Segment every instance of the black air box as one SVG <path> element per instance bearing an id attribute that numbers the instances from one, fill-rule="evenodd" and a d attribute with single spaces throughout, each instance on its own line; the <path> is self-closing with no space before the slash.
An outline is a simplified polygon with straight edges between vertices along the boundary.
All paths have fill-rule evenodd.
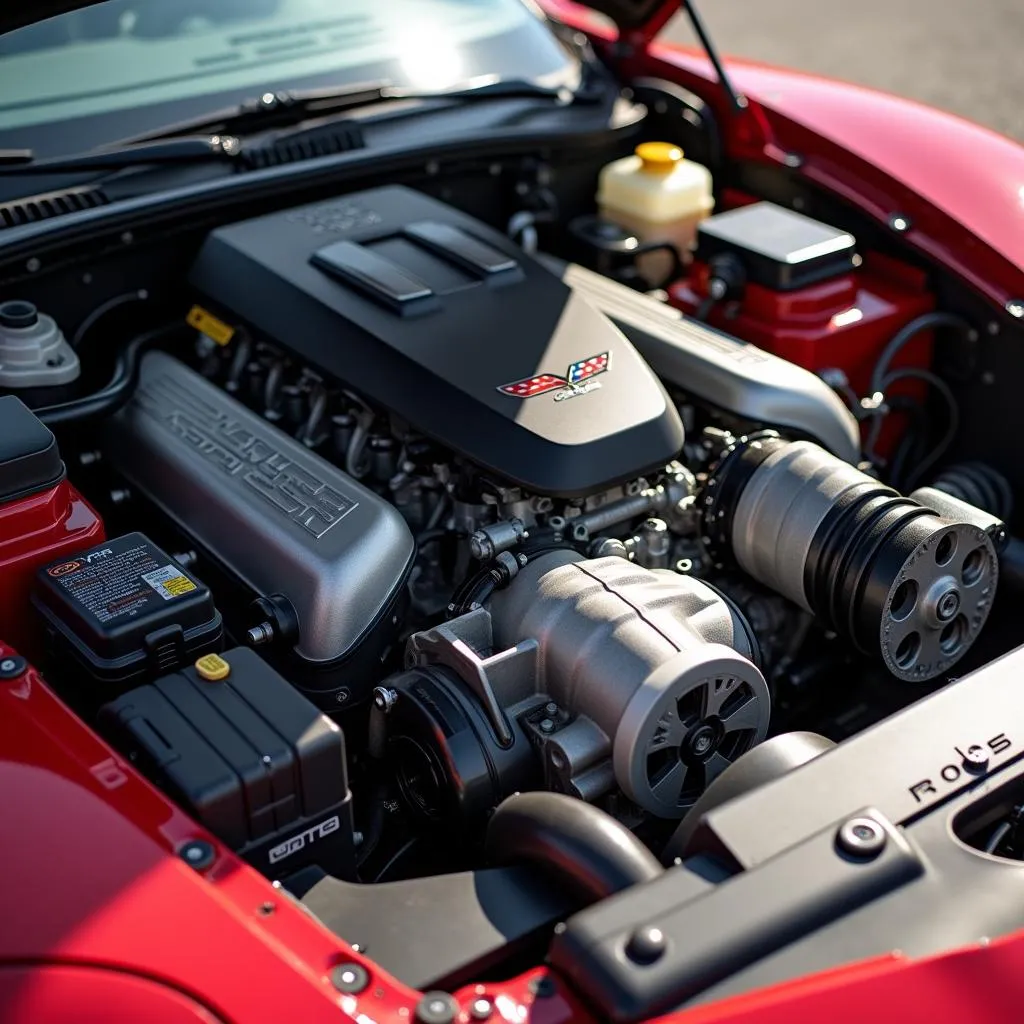
<path id="1" fill-rule="evenodd" d="M 266 874 L 274 877 L 314 863 L 341 877 L 351 877 L 354 846 L 344 740 L 341 731 L 254 652 L 244 647 L 199 659 L 195 665 L 126 694 L 102 708 L 99 719 L 118 747 L 136 757 L 141 768 L 184 805 L 204 826 Z"/>
<path id="2" fill-rule="evenodd" d="M 654 374 L 611 321 L 505 236 L 450 207 L 404 187 L 386 187 L 218 228 L 205 241 L 189 278 L 207 302 L 224 317 L 342 381 L 450 449 L 533 492 L 569 496 L 589 493 L 671 461 L 682 447 L 683 431 L 679 417 Z"/>

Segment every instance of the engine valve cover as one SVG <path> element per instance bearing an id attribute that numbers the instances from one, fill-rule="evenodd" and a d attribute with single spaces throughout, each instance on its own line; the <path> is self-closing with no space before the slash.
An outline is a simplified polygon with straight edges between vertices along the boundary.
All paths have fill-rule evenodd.
<path id="1" fill-rule="evenodd" d="M 143 358 L 137 392 L 130 403 L 107 425 L 109 459 L 133 484 L 187 530 L 194 540 L 258 595 L 283 594 L 295 608 L 299 632 L 295 653 L 306 663 L 324 668 L 349 662 L 388 613 L 405 580 L 414 550 L 413 537 L 399 513 L 382 499 L 167 354 L 153 351 Z M 346 690 L 333 704 L 359 696 Z"/>
<path id="2" fill-rule="evenodd" d="M 532 492 L 563 496 L 583 495 L 670 461 L 681 449 L 684 428 L 657 378 L 616 325 L 501 233 L 435 200 L 404 187 L 384 187 L 219 228 L 206 239 L 191 273 L 191 282 L 220 313 L 347 384 L 445 446 Z"/>

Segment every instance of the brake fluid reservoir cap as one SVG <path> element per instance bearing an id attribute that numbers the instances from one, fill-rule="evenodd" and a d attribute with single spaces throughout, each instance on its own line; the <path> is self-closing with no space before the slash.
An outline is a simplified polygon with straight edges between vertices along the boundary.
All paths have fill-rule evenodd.
<path id="1" fill-rule="evenodd" d="M 229 663 L 222 657 L 214 652 L 199 658 L 195 663 L 195 669 L 198 676 L 209 682 L 222 681 L 230 675 L 231 668 Z"/>
<path id="2" fill-rule="evenodd" d="M 642 143 L 635 148 L 635 155 L 642 160 L 642 169 L 646 172 L 657 174 L 669 174 L 684 158 L 684 154 L 681 148 L 671 143 L 653 141 Z"/>
<path id="3" fill-rule="evenodd" d="M 47 386 L 59 386 L 76 380 L 80 373 L 79 356 L 67 341 L 53 318 L 39 312 L 33 303 L 22 300 L 11 300 L 0 304 L 0 388 L 14 389 Z"/>

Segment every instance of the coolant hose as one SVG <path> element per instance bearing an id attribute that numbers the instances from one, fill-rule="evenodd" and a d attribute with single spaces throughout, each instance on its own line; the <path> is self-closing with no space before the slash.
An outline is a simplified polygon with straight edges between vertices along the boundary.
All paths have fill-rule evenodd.
<path id="1" fill-rule="evenodd" d="M 486 853 L 490 862 L 499 865 L 528 861 L 548 869 L 557 881 L 592 903 L 636 884 L 651 880 L 662 873 L 663 868 L 654 856 L 628 829 L 606 813 L 589 804 L 562 794 L 543 792 L 513 794 L 499 805 L 488 824 L 486 839 Z"/>

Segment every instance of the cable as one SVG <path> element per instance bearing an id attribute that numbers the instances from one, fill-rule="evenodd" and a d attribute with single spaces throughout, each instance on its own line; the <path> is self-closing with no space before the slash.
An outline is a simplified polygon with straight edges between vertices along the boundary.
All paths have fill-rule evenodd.
<path id="1" fill-rule="evenodd" d="M 870 392 L 885 392 L 883 381 L 894 358 L 910 341 L 923 331 L 941 327 L 957 328 L 968 334 L 973 330 L 969 323 L 958 315 L 942 312 L 930 312 L 922 315 L 909 322 L 892 337 L 881 353 L 872 371 Z"/>
<path id="2" fill-rule="evenodd" d="M 134 301 L 147 301 L 150 293 L 144 288 L 133 292 L 128 292 L 117 296 L 101 304 L 88 314 L 76 330 L 70 342 L 72 348 L 77 350 L 87 334 L 103 316 L 121 306 Z"/>
<path id="3" fill-rule="evenodd" d="M 80 422 L 114 413 L 130 399 L 138 383 L 141 357 L 143 353 L 178 330 L 177 323 L 166 325 L 133 338 L 118 352 L 113 375 L 105 387 L 98 392 L 58 404 L 36 408 L 32 412 L 49 427 Z"/>
<path id="4" fill-rule="evenodd" d="M 949 420 L 945 434 L 933 448 L 917 465 L 907 481 L 907 488 L 912 489 L 913 485 L 938 461 L 955 439 L 960 423 L 959 405 L 951 389 L 940 377 L 928 370 L 907 367 L 893 371 L 884 378 L 880 390 L 884 393 L 898 380 L 909 378 L 923 380 L 936 390 L 945 400 L 949 410 Z"/>

